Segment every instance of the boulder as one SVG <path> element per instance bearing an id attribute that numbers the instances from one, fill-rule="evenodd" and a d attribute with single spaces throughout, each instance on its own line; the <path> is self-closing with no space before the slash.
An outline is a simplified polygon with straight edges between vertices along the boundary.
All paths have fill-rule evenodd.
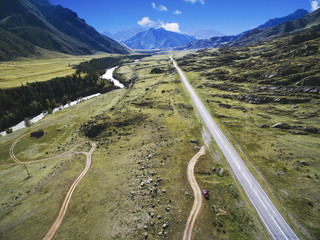
<path id="1" fill-rule="evenodd" d="M 319 132 L 318 129 L 312 126 L 307 126 L 305 127 L 304 127 L 303 131 L 310 133 L 318 134 L 317 133 Z"/>
<path id="2" fill-rule="evenodd" d="M 259 127 L 262 128 L 269 128 L 269 125 L 267 124 L 260 124 Z"/>
<path id="3" fill-rule="evenodd" d="M 298 163 L 303 166 L 308 166 L 308 163 L 304 161 L 299 161 Z"/>
<path id="4" fill-rule="evenodd" d="M 197 144 L 198 142 L 199 141 L 195 139 L 191 139 L 190 142 L 191 143 Z"/>
<path id="5" fill-rule="evenodd" d="M 272 126 L 273 128 L 284 129 L 290 129 L 290 125 L 285 123 L 280 123 L 282 122 L 278 123 L 277 123 Z"/>
<path id="6" fill-rule="evenodd" d="M 304 86 L 320 86 L 320 77 L 313 76 L 309 76 L 305 78 L 301 81 L 296 83 L 296 85 L 301 86 L 299 85 Z"/>
<path id="7" fill-rule="evenodd" d="M 224 174 L 224 169 L 222 167 L 218 172 L 219 176 L 221 176 L 221 178 Z"/>
<path id="8" fill-rule="evenodd" d="M 169 222 L 165 222 L 167 223 L 163 224 L 163 229 L 165 229 L 169 226 Z"/>

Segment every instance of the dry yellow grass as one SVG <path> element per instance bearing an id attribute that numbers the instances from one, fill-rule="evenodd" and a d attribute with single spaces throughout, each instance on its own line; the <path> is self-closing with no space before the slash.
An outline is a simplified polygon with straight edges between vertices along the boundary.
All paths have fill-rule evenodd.
<path id="1" fill-rule="evenodd" d="M 79 56 L 73 56 L 64 54 L 56 53 L 45 53 L 42 57 L 32 58 L 20 58 L 13 61 L 0 62 L 0 88 L 3 89 L 7 88 L 18 87 L 24 84 L 34 82 L 40 82 L 47 81 L 53 78 L 58 77 L 62 77 L 74 74 L 76 70 L 72 67 L 84 61 L 92 60 L 90 59 L 95 58 L 110 56 L 110 54 L 102 53 L 93 55 Z"/>

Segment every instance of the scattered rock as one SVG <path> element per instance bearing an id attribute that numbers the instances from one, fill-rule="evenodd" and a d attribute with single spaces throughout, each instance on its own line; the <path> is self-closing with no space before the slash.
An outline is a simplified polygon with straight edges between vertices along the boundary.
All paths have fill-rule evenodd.
<path id="1" fill-rule="evenodd" d="M 163 90 L 162 89 L 161 93 L 165 93 L 167 91 Z"/>
<path id="2" fill-rule="evenodd" d="M 159 220 L 162 218 L 161 215 L 157 215 L 156 219 L 157 218 Z"/>
<path id="3" fill-rule="evenodd" d="M 190 142 L 191 143 L 197 144 L 198 142 L 199 141 L 195 139 L 191 139 Z"/>
<path id="4" fill-rule="evenodd" d="M 148 233 L 144 233 L 144 238 L 147 239 L 148 239 Z"/>
<path id="5" fill-rule="evenodd" d="M 164 189 L 162 189 L 162 193 L 166 193 L 166 190 Z"/>
<path id="6" fill-rule="evenodd" d="M 269 128 L 269 125 L 267 124 L 260 124 L 259 127 L 262 128 Z"/>
<path id="7" fill-rule="evenodd" d="M 144 225 L 144 229 L 147 230 L 148 228 L 148 226 Z"/>

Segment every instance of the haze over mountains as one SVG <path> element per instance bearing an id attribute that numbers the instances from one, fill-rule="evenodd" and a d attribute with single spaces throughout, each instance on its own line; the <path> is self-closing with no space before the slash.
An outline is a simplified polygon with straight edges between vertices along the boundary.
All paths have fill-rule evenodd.
<path id="1" fill-rule="evenodd" d="M 48 50 L 77 55 L 86 54 L 91 54 L 97 51 L 101 51 L 111 53 L 129 53 L 128 49 L 117 42 L 98 33 L 94 28 L 86 24 L 85 20 L 79 18 L 76 13 L 59 5 L 57 6 L 52 5 L 48 0 L 2 0 L 0 10 L 0 60 L 10 59 L 19 56 L 29 56 L 34 54 L 38 51 L 37 47 L 43 48 Z"/>
<path id="2" fill-rule="evenodd" d="M 144 30 L 146 29 L 137 27 L 138 28 L 127 28 L 119 31 L 113 34 L 107 31 L 103 32 L 102 34 L 119 42 L 123 42 L 131 38 L 137 34 L 141 32 L 146 31 Z"/>

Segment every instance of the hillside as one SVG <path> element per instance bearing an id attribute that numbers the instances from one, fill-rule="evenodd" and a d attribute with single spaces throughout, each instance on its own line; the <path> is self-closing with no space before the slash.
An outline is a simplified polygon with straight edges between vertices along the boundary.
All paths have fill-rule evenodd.
<path id="1" fill-rule="evenodd" d="M 281 24 L 271 28 L 256 29 L 252 30 L 245 34 L 235 41 L 229 43 L 228 46 L 242 46 L 258 42 L 263 41 L 271 37 L 279 36 L 285 33 L 289 33 L 305 29 L 310 27 L 320 25 L 320 9 L 315 11 L 306 15 L 301 18 L 294 20 L 285 22 Z"/>
<path id="2" fill-rule="evenodd" d="M 53 51 L 76 55 L 91 54 L 97 51 L 112 53 L 128 53 L 127 49 L 115 41 L 100 34 L 92 27 L 86 24 L 85 20 L 79 18 L 76 13 L 59 5 L 57 6 L 52 5 L 48 0 L 6 0 L 1 1 L 0 16 L 0 29 L 2 33 L 0 40 L 8 44 L 0 44 L 0 60 L 10 59 L 17 56 L 26 56 L 35 54 L 38 47 Z"/>
<path id="3" fill-rule="evenodd" d="M 174 32 L 168 31 L 163 28 L 156 29 L 152 28 L 148 30 L 147 31 L 141 32 L 136 35 L 123 43 L 127 45 L 127 46 L 133 49 L 161 49 L 177 47 L 183 45 L 184 45 L 194 40 L 195 40 L 195 38 L 187 35 L 181 34 Z"/>
<path id="4" fill-rule="evenodd" d="M 285 32 L 290 32 L 295 30 L 302 29 L 306 26 L 311 24 L 314 22 L 318 22 L 317 17 L 312 17 L 315 13 L 306 14 L 309 13 L 301 8 L 293 13 L 284 17 L 272 19 L 269 20 L 265 23 L 254 29 L 246 31 L 237 35 L 231 36 L 214 37 L 206 40 L 198 40 L 176 49 L 178 50 L 187 49 L 191 49 L 210 48 L 219 46 L 222 44 L 230 43 L 230 45 L 235 46 L 239 46 L 265 40 L 267 37 L 279 35 Z M 297 24 L 299 18 L 303 18 L 302 22 L 304 22 L 307 24 Z M 291 22 L 296 20 L 293 26 Z M 311 17 L 307 16 L 311 15 Z"/>
<path id="5" fill-rule="evenodd" d="M 320 83 L 319 66 L 320 26 L 315 26 L 302 31 L 291 33 L 246 47 L 224 47 L 217 49 L 205 49 L 190 53 L 180 53 L 180 57 L 176 58 L 179 65 L 188 77 L 192 85 L 204 102 L 217 123 L 231 138 L 232 143 L 239 148 L 241 153 L 247 156 L 244 160 L 252 169 L 258 180 L 266 189 L 270 188 L 270 195 L 279 205 L 279 210 L 290 225 L 301 239 L 318 239 L 320 226 L 319 182 L 320 166 L 317 161 L 320 153 L 320 120 L 319 103 Z M 202 174 L 203 183 L 209 184 L 208 179 Z M 211 189 L 215 189 L 215 178 L 212 178 Z"/>

